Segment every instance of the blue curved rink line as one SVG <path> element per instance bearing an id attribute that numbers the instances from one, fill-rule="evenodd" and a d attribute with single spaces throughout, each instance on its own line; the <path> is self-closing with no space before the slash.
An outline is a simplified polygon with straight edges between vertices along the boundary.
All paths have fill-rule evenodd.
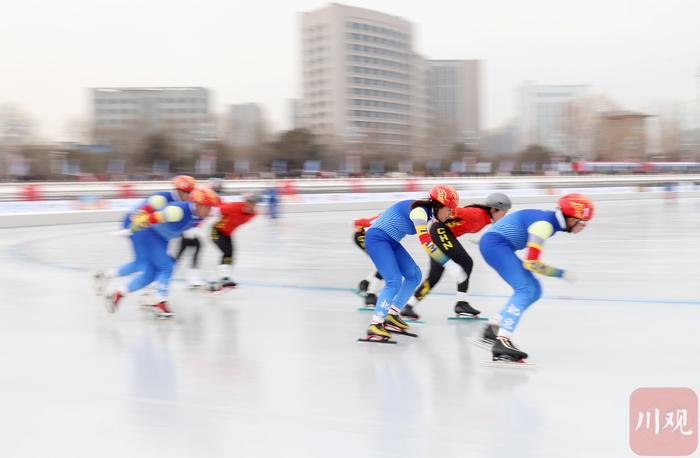
<path id="1" fill-rule="evenodd" d="M 689 300 L 653 299 L 611 298 L 577 297 L 573 296 L 543 296 L 540 300 L 573 301 L 599 302 L 636 303 L 665 304 L 688 305 L 700 305 L 700 300 L 693 301 Z M 252 282 L 243 281 L 238 283 L 245 286 L 268 288 L 274 288 L 295 289 L 317 291 L 342 292 L 355 292 L 355 288 L 347 288 L 327 286 L 311 285 L 276 284 L 272 283 Z M 480 298 L 492 298 L 507 299 L 510 295 L 481 294 L 475 293 L 469 293 L 471 297 Z M 454 293 L 440 292 L 431 292 L 430 295 L 443 296 L 454 296 Z"/>
<path id="2" fill-rule="evenodd" d="M 638 303 L 655 304 L 692 305 L 700 305 L 700 300 L 682 300 L 658 298 L 654 299 L 580 297 L 572 296 L 543 296 L 540 300 L 591 302 L 610 302 L 632 304 Z M 41 265 L 49 267 L 77 272 L 90 272 L 89 268 L 67 265 L 38 259 L 22 249 L 32 243 L 26 243 L 8 246 L 5 251 L 18 261 Z M 239 285 L 246 286 L 264 288 L 293 289 L 323 292 L 343 292 L 356 293 L 354 288 L 314 285 L 303 285 L 241 281 Z M 469 293 L 476 298 L 486 298 L 507 299 L 511 295 L 504 295 Z M 440 296 L 453 296 L 453 293 L 441 292 L 431 292 L 431 295 Z M 175 279 L 175 281 L 185 281 L 182 279 Z"/>

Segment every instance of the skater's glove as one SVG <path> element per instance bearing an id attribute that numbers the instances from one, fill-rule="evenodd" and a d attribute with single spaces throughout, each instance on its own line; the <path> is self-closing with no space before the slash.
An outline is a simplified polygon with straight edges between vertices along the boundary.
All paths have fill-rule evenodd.
<path id="1" fill-rule="evenodd" d="M 524 260 L 523 263 L 523 267 L 528 270 L 532 272 L 537 273 L 541 275 L 552 277 L 562 277 L 564 271 L 548 265 L 539 260 Z"/>
<path id="2" fill-rule="evenodd" d="M 561 278 L 566 281 L 571 283 L 575 283 L 578 279 L 577 278 L 571 271 L 567 270 L 563 270 L 563 272 Z"/>
<path id="3" fill-rule="evenodd" d="M 130 228 L 131 232 L 136 232 L 149 226 L 150 226 L 149 219 L 149 214 L 145 212 L 138 212 L 131 216 L 131 223 Z"/>
<path id="4" fill-rule="evenodd" d="M 160 212 L 150 213 L 142 212 L 138 212 L 132 215 L 131 220 L 130 231 L 135 232 L 147 228 L 154 224 L 161 222 L 159 216 Z"/>

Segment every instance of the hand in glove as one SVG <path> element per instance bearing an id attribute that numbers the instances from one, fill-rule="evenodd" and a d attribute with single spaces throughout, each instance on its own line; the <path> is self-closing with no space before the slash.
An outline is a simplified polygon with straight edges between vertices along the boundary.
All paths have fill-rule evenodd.
<path id="1" fill-rule="evenodd" d="M 563 270 L 548 265 L 539 260 L 524 260 L 523 263 L 523 267 L 528 270 L 532 272 L 551 277 L 561 277 L 565 274 Z"/>
<path id="2" fill-rule="evenodd" d="M 572 272 L 568 270 L 564 270 L 562 275 L 561 278 L 566 281 L 570 283 L 575 283 L 578 279 Z"/>
<path id="3" fill-rule="evenodd" d="M 142 229 L 149 227 L 151 224 L 150 220 L 152 214 L 145 212 L 136 212 L 131 217 L 131 221 L 130 228 L 131 232 L 136 232 Z"/>

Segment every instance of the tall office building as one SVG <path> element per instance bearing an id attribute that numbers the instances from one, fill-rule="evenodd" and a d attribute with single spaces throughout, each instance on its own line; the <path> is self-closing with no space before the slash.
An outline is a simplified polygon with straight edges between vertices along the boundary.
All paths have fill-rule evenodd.
<path id="1" fill-rule="evenodd" d="M 464 143 L 476 148 L 479 142 L 480 122 L 480 87 L 479 82 L 480 60 L 428 60 L 428 77 L 429 103 L 432 131 L 450 146 L 456 142 Z"/>
<path id="2" fill-rule="evenodd" d="M 572 104 L 587 94 L 588 86 L 580 85 L 537 85 L 525 82 L 519 90 L 518 99 L 518 120 L 519 140 L 518 145 L 521 150 L 530 145 L 540 145 L 554 152 L 567 155 L 575 149 L 574 143 L 575 139 L 571 136 L 572 123 L 577 121 L 572 118 Z"/>
<path id="3" fill-rule="evenodd" d="M 228 133 L 229 143 L 235 147 L 252 147 L 260 145 L 264 139 L 264 127 L 262 111 L 258 104 L 252 103 L 231 105 L 230 110 Z"/>
<path id="4" fill-rule="evenodd" d="M 301 18 L 302 60 L 302 91 L 301 118 L 304 124 L 327 145 L 344 146 L 351 142 L 361 142 L 377 153 L 411 154 L 414 142 L 415 113 L 413 103 L 422 79 L 414 74 L 416 70 L 411 23 L 401 18 L 365 9 L 336 4 L 331 4 L 319 10 L 303 13 Z"/>

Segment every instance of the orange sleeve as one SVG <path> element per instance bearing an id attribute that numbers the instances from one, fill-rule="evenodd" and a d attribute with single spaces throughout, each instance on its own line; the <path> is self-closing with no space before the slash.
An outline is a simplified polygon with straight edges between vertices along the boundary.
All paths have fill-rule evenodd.
<path id="1" fill-rule="evenodd" d="M 475 233 L 481 231 L 486 225 L 490 223 L 490 218 L 489 218 L 486 210 L 476 207 L 459 207 L 454 210 L 455 217 L 463 221 L 460 225 L 461 231 L 463 233 Z"/>
<path id="2" fill-rule="evenodd" d="M 369 218 L 359 218 L 354 220 L 354 225 L 357 227 L 367 228 L 367 227 L 371 226 L 372 222 L 379 216 L 377 215 L 374 216 Z"/>

